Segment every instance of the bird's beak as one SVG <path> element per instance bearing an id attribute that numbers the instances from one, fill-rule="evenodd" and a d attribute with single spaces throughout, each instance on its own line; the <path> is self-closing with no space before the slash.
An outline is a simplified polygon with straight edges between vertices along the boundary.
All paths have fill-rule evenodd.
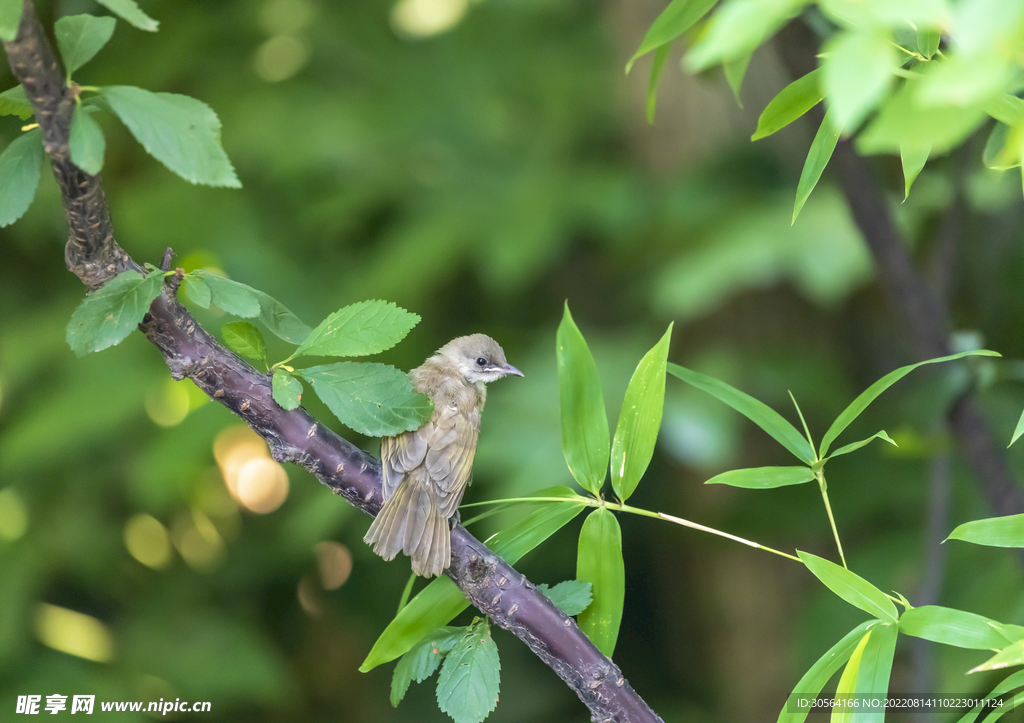
<path id="1" fill-rule="evenodd" d="M 524 377 L 524 374 L 518 369 L 508 364 L 502 365 L 502 369 L 505 375 L 513 375 L 521 377 Z"/>

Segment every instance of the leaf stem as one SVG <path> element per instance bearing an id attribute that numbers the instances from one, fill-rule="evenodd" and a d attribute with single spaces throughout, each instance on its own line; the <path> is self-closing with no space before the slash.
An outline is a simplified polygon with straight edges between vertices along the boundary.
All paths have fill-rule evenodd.
<path id="1" fill-rule="evenodd" d="M 826 510 L 830 523 L 840 558 L 844 568 L 849 569 L 846 562 L 840 539 L 827 493 L 827 486 L 822 469 L 818 470 L 815 475 L 819 485 Z"/>

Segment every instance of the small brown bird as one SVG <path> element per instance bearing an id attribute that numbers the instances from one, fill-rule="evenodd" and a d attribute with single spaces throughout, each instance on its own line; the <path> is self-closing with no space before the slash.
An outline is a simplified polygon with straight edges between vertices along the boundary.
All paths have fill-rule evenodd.
<path id="1" fill-rule="evenodd" d="M 410 556 L 413 570 L 417 575 L 428 577 L 439 575 L 449 566 L 451 554 L 449 519 L 455 514 L 471 477 L 487 383 L 508 375 L 523 376 L 522 372 L 507 363 L 503 350 L 494 340 L 482 333 L 453 339 L 409 374 L 415 388 L 429 397 L 436 405 L 431 418 L 417 430 L 382 439 L 381 456 L 383 467 L 383 506 L 363 539 L 384 559 L 392 560 L 400 550 Z"/>

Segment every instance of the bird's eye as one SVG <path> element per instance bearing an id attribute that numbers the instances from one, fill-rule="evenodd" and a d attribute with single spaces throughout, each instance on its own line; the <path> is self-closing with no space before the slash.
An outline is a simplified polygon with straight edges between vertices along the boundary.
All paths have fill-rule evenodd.
<path id="1" fill-rule="evenodd" d="M 476 359 L 476 364 L 481 367 L 485 367 L 487 364 L 486 358 L 480 357 Z"/>

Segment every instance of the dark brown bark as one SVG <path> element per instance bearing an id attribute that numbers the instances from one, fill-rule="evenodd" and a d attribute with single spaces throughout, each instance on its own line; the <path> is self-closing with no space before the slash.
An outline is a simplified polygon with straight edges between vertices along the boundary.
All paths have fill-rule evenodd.
<path id="1" fill-rule="evenodd" d="M 260 373 L 221 346 L 174 298 L 174 283 L 155 300 L 139 329 L 162 353 L 174 379 L 187 378 L 250 425 L 268 444 L 275 459 L 302 465 L 337 494 L 370 515 L 376 515 L 381 501 L 380 463 L 314 419 L 302 408 L 286 412 L 272 400 L 270 375 Z M 498 625 L 514 633 L 573 689 L 591 712 L 593 721 L 652 722 L 661 720 L 625 680 L 616 665 L 595 647 L 574 621 L 559 610 L 524 577 L 459 525 L 452 532 L 452 566 L 446 571 L 472 603 Z M 99 176 L 86 174 L 71 163 L 68 142 L 76 89 L 67 87 L 31 3 L 27 0 L 17 38 L 3 44 L 11 66 L 34 107 L 54 173 L 61 188 L 69 227 L 66 257 L 68 268 L 93 290 L 125 269 L 141 269 L 116 243 Z"/>

